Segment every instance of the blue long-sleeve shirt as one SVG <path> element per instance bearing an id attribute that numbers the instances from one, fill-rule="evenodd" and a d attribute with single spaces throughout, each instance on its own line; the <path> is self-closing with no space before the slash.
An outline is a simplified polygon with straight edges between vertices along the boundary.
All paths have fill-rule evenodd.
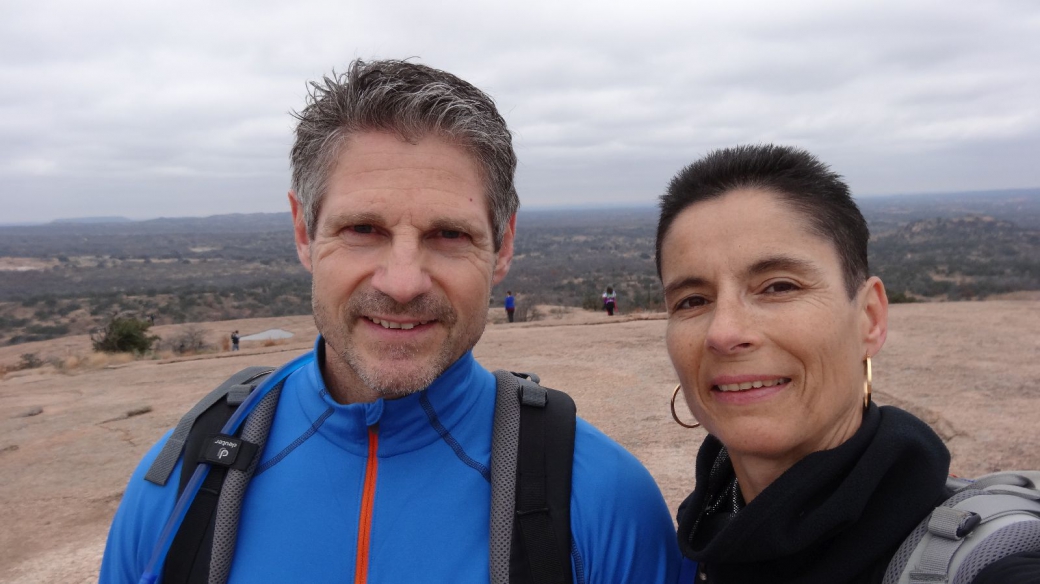
<path id="1" fill-rule="evenodd" d="M 243 502 L 236 549 L 229 582 L 352 582 L 366 531 L 367 583 L 431 582 L 487 582 L 489 573 L 490 455 L 496 379 L 467 353 L 425 390 L 399 399 L 344 405 L 331 399 L 314 358 L 287 378 L 267 444 Z M 669 512 L 650 474 L 632 455 L 583 420 L 577 420 L 571 502 L 572 554 L 576 583 L 675 583 L 681 561 Z M 180 462 L 164 488 L 143 479 L 168 434 L 147 454 L 132 477 L 111 528 L 101 570 L 101 584 L 137 582 L 175 502 Z M 367 498 L 372 514 L 361 518 Z M 366 473 L 376 472 L 366 491 Z"/>

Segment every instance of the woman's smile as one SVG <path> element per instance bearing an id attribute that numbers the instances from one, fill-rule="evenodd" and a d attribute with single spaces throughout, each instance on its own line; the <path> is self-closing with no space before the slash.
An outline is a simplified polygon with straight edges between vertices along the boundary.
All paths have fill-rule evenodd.
<path id="1" fill-rule="evenodd" d="M 752 404 L 772 398 L 790 387 L 791 379 L 787 377 L 750 375 L 752 376 L 728 376 L 715 379 L 711 387 L 712 396 L 720 403 L 734 405 Z"/>
<path id="2" fill-rule="evenodd" d="M 712 389 L 724 392 L 732 392 L 771 387 L 784 384 L 789 383 L 791 379 L 784 377 L 762 376 L 750 375 L 752 376 L 732 376 L 720 377 L 713 380 Z"/>

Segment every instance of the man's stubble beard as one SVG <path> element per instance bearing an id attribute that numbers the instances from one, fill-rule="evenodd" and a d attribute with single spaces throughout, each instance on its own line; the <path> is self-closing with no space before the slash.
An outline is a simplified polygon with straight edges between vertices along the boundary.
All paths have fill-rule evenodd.
<path id="1" fill-rule="evenodd" d="M 482 303 L 483 311 L 467 326 L 460 328 L 458 314 L 446 299 L 425 294 L 401 305 L 383 293 L 372 291 L 355 293 L 347 302 L 344 319 L 339 319 L 320 301 L 312 280 L 312 307 L 317 329 L 325 340 L 327 350 L 335 354 L 359 382 L 385 399 L 399 398 L 424 389 L 430 385 L 463 354 L 473 348 L 482 335 L 486 324 L 490 289 L 486 300 Z M 435 320 L 448 331 L 448 336 L 428 361 L 415 372 L 402 377 L 398 375 L 393 363 L 421 358 L 419 350 L 427 347 L 402 344 L 381 343 L 372 353 L 376 357 L 377 363 L 367 363 L 362 352 L 352 341 L 352 335 L 366 312 L 389 315 L 404 315 L 422 320 Z"/>

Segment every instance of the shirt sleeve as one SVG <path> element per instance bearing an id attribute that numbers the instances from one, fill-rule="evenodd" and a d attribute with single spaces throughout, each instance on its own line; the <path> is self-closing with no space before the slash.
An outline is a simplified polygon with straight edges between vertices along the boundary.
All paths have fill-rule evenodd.
<path id="1" fill-rule="evenodd" d="M 132 584 L 138 582 L 148 563 L 163 527 L 175 504 L 180 475 L 181 461 L 176 464 L 165 486 L 158 486 L 144 479 L 148 469 L 171 434 L 172 429 L 157 442 L 143 458 L 130 479 L 109 531 L 99 577 L 99 584 Z"/>
<path id="2" fill-rule="evenodd" d="M 658 487 L 645 467 L 628 451 L 580 418 L 576 430 L 571 502 L 572 554 L 576 584 L 648 584 L 677 582 L 682 561 L 671 516 Z"/>

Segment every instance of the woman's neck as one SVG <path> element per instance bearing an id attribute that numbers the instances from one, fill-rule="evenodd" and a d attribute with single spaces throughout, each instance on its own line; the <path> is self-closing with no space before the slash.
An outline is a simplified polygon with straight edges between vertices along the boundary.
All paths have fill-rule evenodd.
<path id="1" fill-rule="evenodd" d="M 798 448 L 790 450 L 779 455 L 742 452 L 729 449 L 729 456 L 745 503 L 749 503 L 778 478 L 804 457 L 812 453 L 836 448 L 852 437 L 861 426 L 863 417 L 862 411 L 856 411 L 826 434 L 817 439 L 804 443 Z"/>

